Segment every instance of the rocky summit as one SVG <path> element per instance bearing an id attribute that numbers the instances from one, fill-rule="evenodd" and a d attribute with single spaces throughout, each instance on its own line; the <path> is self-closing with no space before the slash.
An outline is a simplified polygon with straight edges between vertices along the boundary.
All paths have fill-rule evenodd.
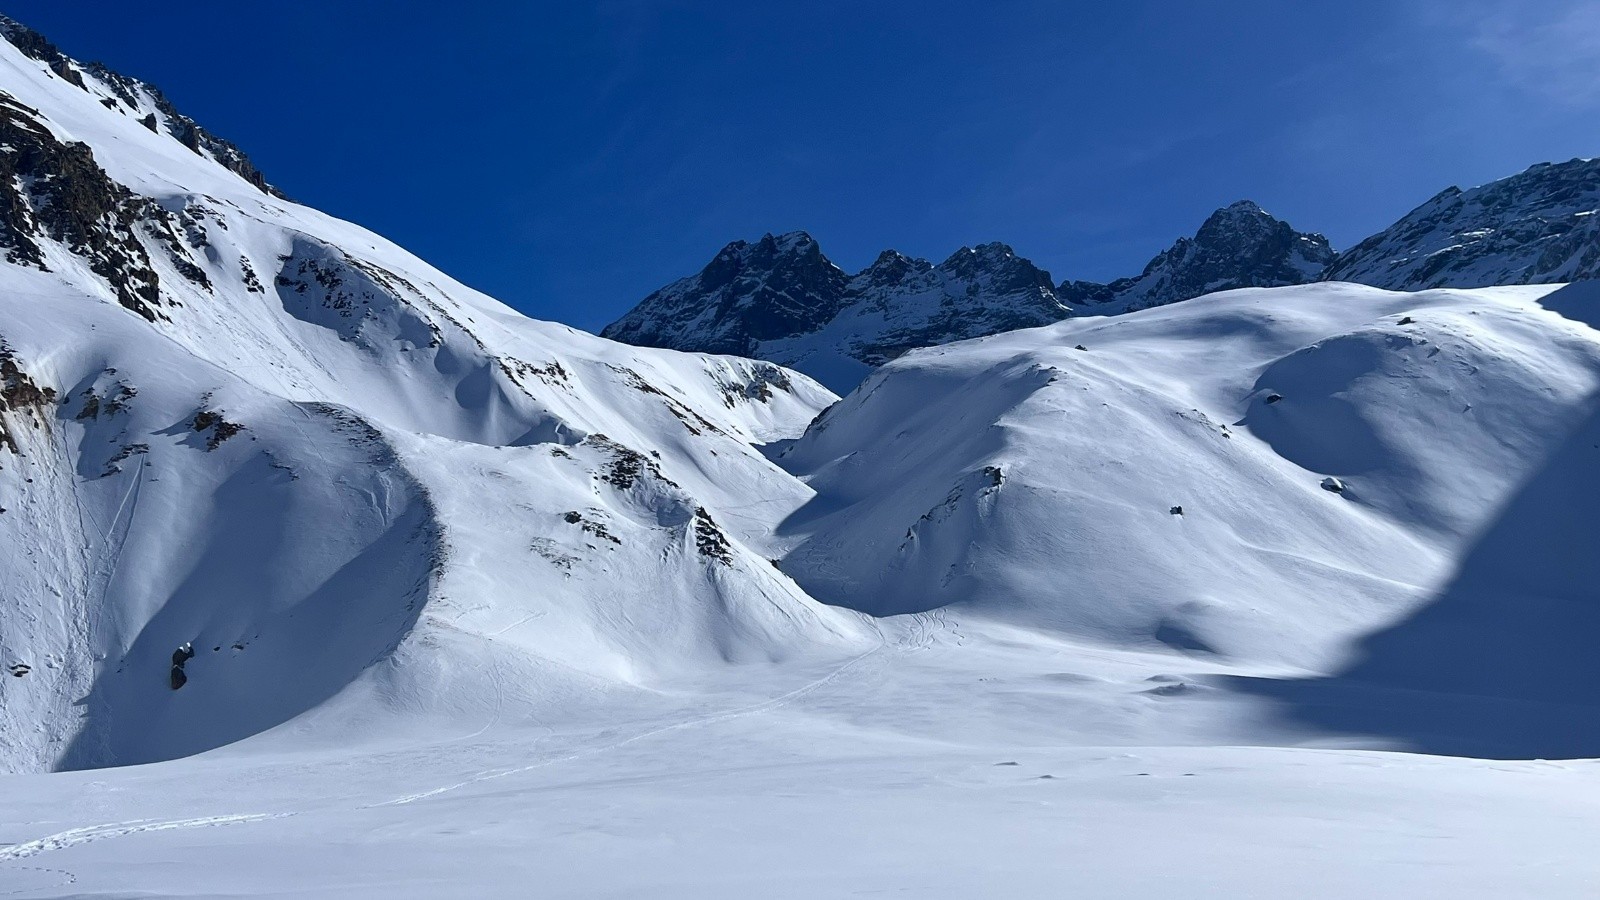
<path id="1" fill-rule="evenodd" d="M 1518 174 L 1471 189 L 1448 188 L 1403 217 L 1398 222 L 1345 252 L 1323 275 L 1324 279 L 1368 284 L 1394 290 L 1567 282 L 1600 277 L 1600 227 L 1595 218 L 1600 209 L 1600 159 L 1575 159 L 1565 163 L 1540 163 Z"/>
<path id="2" fill-rule="evenodd" d="M 849 276 L 824 256 L 815 240 L 803 231 L 728 244 L 701 272 L 660 289 L 602 332 L 605 337 L 638 345 L 759 357 L 798 367 L 839 391 L 853 386 L 868 369 L 911 349 L 1055 322 L 1071 313 L 1056 295 L 1050 275 L 1000 242 L 962 248 L 938 265 L 888 249 L 863 271 Z"/>
<path id="3" fill-rule="evenodd" d="M 1140 275 L 1103 285 L 1086 282 L 1066 282 L 1059 287 L 1062 296 L 1096 314 L 1130 311 L 1164 305 L 1219 291 L 1248 287 L 1276 287 L 1312 282 L 1337 256 L 1323 235 L 1300 232 L 1247 199 L 1214 212 L 1193 237 L 1181 238 L 1151 261 Z"/>
<path id="4" fill-rule="evenodd" d="M 1150 262 L 1139 276 L 1103 283 L 1070 280 L 1055 284 L 1051 275 L 1001 242 L 961 248 L 940 264 L 886 249 L 869 268 L 849 276 L 825 258 L 813 237 L 802 232 L 728 244 L 702 272 L 659 289 L 602 332 L 605 337 L 639 345 L 752 356 L 794 367 L 838 391 L 847 391 L 873 368 L 912 349 L 1049 324 L 1076 314 L 1104 315 L 1163 305 L 1223 289 L 1301 284 L 1313 281 L 1336 255 L 1322 235 L 1302 233 L 1246 200 L 1214 212 L 1194 236 L 1180 239 Z"/>
<path id="5" fill-rule="evenodd" d="M 822 254 L 816 241 L 802 231 L 775 237 L 769 234 L 752 244 L 742 240 L 727 244 L 699 274 L 678 280 L 652 294 L 633 311 L 604 330 L 604 336 L 642 346 L 686 349 L 692 345 L 709 352 L 757 356 L 762 342 L 813 331 L 825 325 L 846 304 L 847 276 Z"/>

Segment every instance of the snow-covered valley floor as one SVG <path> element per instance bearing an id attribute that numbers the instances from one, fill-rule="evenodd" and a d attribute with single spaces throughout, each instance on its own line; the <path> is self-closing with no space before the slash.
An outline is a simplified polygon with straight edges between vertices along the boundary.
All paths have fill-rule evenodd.
<path id="1" fill-rule="evenodd" d="M 1590 897 L 1600 877 L 1591 839 L 1600 827 L 1600 769 L 1595 761 L 1493 761 L 1365 750 L 1230 745 L 1229 738 L 1273 733 L 1273 709 L 1203 685 L 1212 664 L 1176 669 L 1170 656 L 1109 653 L 927 613 L 884 622 L 884 643 L 863 655 L 751 673 L 738 688 L 703 685 L 616 713 L 598 696 L 587 713 L 603 723 L 554 731 L 506 710 L 491 710 L 480 726 L 443 740 L 414 734 L 353 736 L 316 719 L 197 757 L 146 766 L 1 779 L 0 886 L 12 896 L 359 897 L 1154 897 Z M 1315 735 L 1283 729 L 1282 744 L 1320 743 Z"/>

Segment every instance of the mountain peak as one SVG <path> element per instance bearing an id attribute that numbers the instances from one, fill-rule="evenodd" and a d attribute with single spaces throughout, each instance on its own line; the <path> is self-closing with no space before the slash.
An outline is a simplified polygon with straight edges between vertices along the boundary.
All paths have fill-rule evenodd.
<path id="1" fill-rule="evenodd" d="M 778 253 L 790 253 L 820 251 L 818 243 L 807 231 L 797 230 L 775 235 L 771 233 L 764 234 L 760 243 L 770 246 Z"/>
<path id="2" fill-rule="evenodd" d="M 982 265 L 993 265 L 1016 257 L 1015 251 L 1007 244 L 995 240 L 970 247 L 963 246 L 948 257 L 942 265 L 946 267 L 977 264 Z"/>
<path id="3" fill-rule="evenodd" d="M 1082 282 L 1064 282 L 1058 290 L 1069 302 L 1102 307 L 1106 312 L 1127 311 L 1164 305 L 1223 290 L 1301 284 L 1314 280 L 1337 256 L 1322 234 L 1296 232 L 1289 224 L 1267 213 L 1255 201 L 1241 200 L 1212 212 L 1193 236 L 1178 239 L 1173 245 L 1152 259 L 1140 275 L 1104 285 Z"/>
<path id="4" fill-rule="evenodd" d="M 1561 162 L 1536 164 L 1517 174 L 1465 190 L 1453 187 L 1435 195 L 1385 230 L 1350 249 L 1325 273 L 1325 280 L 1351 281 L 1396 290 L 1563 282 L 1600 277 L 1600 160 L 1579 158 Z"/>
<path id="5" fill-rule="evenodd" d="M 752 243 L 742 240 L 731 242 L 697 275 L 678 280 L 651 294 L 627 315 L 603 329 L 603 336 L 641 345 L 753 356 L 759 343 L 818 329 L 833 317 L 845 302 L 847 276 L 823 254 L 817 241 L 803 230 L 776 235 L 769 233 Z"/>
<path id="6" fill-rule="evenodd" d="M 849 389 L 865 370 L 910 349 L 1054 322 L 1069 314 L 1056 295 L 1049 275 L 999 241 L 961 248 L 938 266 L 891 250 L 882 251 L 868 268 L 848 277 L 827 259 L 809 233 L 797 231 L 779 235 L 766 234 L 753 245 L 739 240 L 727 246 L 700 275 L 662 287 L 601 333 L 606 337 L 651 346 L 753 355 L 793 365 L 840 390 Z M 838 345 L 812 346 L 836 320 L 849 320 Z"/>

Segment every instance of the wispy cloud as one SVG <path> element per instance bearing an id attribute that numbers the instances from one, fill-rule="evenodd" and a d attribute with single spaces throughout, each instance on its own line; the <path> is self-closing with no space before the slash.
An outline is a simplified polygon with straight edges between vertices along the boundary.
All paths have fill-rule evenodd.
<path id="1" fill-rule="evenodd" d="M 1440 17 L 1452 19 L 1457 27 L 1464 27 L 1467 46 L 1487 58 L 1510 85 L 1565 105 L 1586 106 L 1600 104 L 1600 12 L 1600 4 L 1589 0 L 1451 3 L 1448 11 L 1440 10 Z"/>

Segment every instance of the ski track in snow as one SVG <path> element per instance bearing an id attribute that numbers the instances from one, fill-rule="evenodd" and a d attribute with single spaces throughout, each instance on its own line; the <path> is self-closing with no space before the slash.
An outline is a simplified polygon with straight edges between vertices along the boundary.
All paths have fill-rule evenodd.
<path id="1" fill-rule="evenodd" d="M 26 886 L 12 890 L 0 891 L 0 896 L 12 896 L 68 886 L 77 883 L 77 875 L 67 870 L 35 866 L 13 866 L 7 870 L 13 873 L 34 872 L 58 879 L 55 884 L 48 885 L 40 884 Z"/>
<path id="2" fill-rule="evenodd" d="M 33 840 L 0 847 L 0 864 L 30 858 L 42 853 L 60 850 L 101 840 L 151 832 L 239 824 L 292 817 L 296 813 L 219 815 L 171 820 L 139 820 L 78 827 Z"/>
<path id="3" fill-rule="evenodd" d="M 845 662 L 824 676 L 775 698 L 753 705 L 695 718 L 648 730 L 618 741 L 531 764 L 502 770 L 488 770 L 460 782 L 362 807 L 366 809 L 407 804 L 450 793 L 477 784 L 539 769 L 562 763 L 596 756 L 660 735 L 761 714 L 785 706 L 833 683 L 864 662 L 887 648 L 889 644 L 880 633 L 880 644 Z M 931 632 L 919 618 L 911 642 L 918 649 L 925 648 L 931 640 Z"/>
<path id="4" fill-rule="evenodd" d="M 404 805 L 446 794 L 481 783 L 606 753 L 655 736 L 770 712 L 801 699 L 833 683 L 892 645 L 880 632 L 880 644 L 840 664 L 830 672 L 802 686 L 761 703 L 677 722 L 636 734 L 625 739 L 524 766 L 501 770 L 490 770 L 452 784 L 356 808 L 367 809 Z M 250 823 L 295 817 L 297 812 L 216 815 L 172 820 L 139 820 L 77 827 L 33 840 L 0 847 L 0 865 L 97 841 L 152 832 Z M 930 647 L 937 632 L 949 628 L 942 614 L 912 616 L 905 637 L 895 645 L 896 649 L 919 650 Z M 465 740 L 483 734 L 499 721 L 498 703 L 494 720 Z M 57 870 L 72 883 L 76 878 L 64 870 Z"/>

